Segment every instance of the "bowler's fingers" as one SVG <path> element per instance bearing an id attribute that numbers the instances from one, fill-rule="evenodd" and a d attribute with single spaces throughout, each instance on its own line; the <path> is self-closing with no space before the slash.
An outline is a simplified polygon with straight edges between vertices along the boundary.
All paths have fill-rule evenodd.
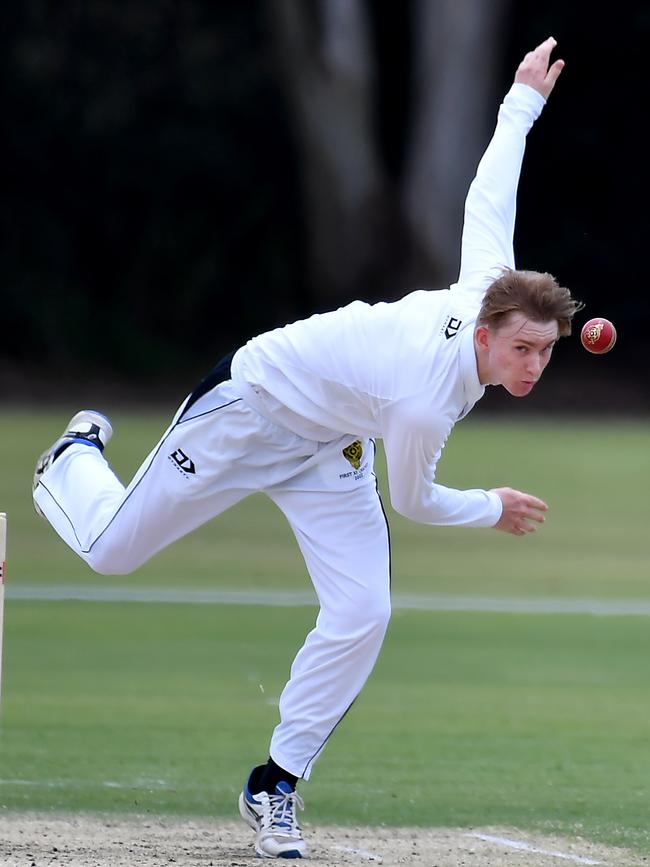
<path id="1" fill-rule="evenodd" d="M 518 536 L 522 536 L 535 531 L 536 525 L 544 523 L 545 513 L 548 509 L 547 504 L 538 497 L 510 488 L 497 488 L 492 491 L 499 496 L 502 502 L 502 513 L 494 528 Z"/>
<path id="2" fill-rule="evenodd" d="M 520 81 L 538 90 L 545 99 L 550 95 L 565 65 L 563 60 L 557 60 L 549 66 L 550 62 L 550 56 L 557 44 L 555 37 L 548 37 L 532 51 L 526 54 L 517 71 L 514 81 Z"/>
<path id="3" fill-rule="evenodd" d="M 565 66 L 564 60 L 558 59 L 552 64 L 547 73 L 545 80 L 546 85 L 549 89 L 549 93 L 553 88 Z"/>
<path id="4" fill-rule="evenodd" d="M 545 513 L 548 509 L 547 504 L 538 498 L 527 495 L 520 519 L 517 525 L 518 535 L 526 535 L 527 533 L 536 532 L 535 523 L 542 524 L 545 522 Z"/>
<path id="5" fill-rule="evenodd" d="M 525 495 L 524 506 L 527 512 L 526 516 L 534 519 L 543 522 L 544 518 L 544 512 L 548 511 L 548 505 L 542 500 L 532 495 Z"/>
<path id="6" fill-rule="evenodd" d="M 520 500 L 515 510 L 516 514 L 513 516 L 512 529 L 513 535 L 523 536 L 537 531 L 536 524 L 543 524 L 545 521 L 545 513 L 548 509 L 548 505 L 542 500 L 532 495 L 521 493 Z"/>
<path id="7" fill-rule="evenodd" d="M 550 56 L 557 43 L 553 37 L 549 37 L 545 41 L 541 43 L 532 50 L 526 53 L 521 63 L 521 67 L 536 67 L 539 69 L 548 70 L 550 60 Z"/>
<path id="8" fill-rule="evenodd" d="M 538 45 L 534 50 L 534 52 L 546 53 L 547 56 L 550 56 L 551 52 L 555 48 L 557 44 L 557 40 L 553 37 L 549 36 Z"/>

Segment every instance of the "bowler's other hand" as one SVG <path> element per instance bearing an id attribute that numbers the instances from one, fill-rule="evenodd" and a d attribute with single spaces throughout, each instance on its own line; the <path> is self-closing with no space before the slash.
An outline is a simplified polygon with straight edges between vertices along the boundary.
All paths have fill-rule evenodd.
<path id="1" fill-rule="evenodd" d="M 549 68 L 550 56 L 557 43 L 553 37 L 549 37 L 532 51 L 526 54 L 518 68 L 515 77 L 515 82 L 526 84 L 538 91 L 544 98 L 548 98 L 555 84 L 565 65 L 563 60 L 556 60 Z"/>
<path id="2" fill-rule="evenodd" d="M 503 506 L 502 514 L 498 522 L 494 525 L 494 529 L 520 536 L 536 531 L 536 524 L 543 524 L 545 519 L 544 514 L 548 508 L 545 502 L 529 494 L 509 488 L 499 488 L 491 490 L 501 498 Z"/>

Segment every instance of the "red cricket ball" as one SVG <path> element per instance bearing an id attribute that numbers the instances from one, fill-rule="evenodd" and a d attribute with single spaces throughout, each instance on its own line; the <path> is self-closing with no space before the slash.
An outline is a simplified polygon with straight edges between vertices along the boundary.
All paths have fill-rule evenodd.
<path id="1" fill-rule="evenodd" d="M 608 352 L 612 349 L 616 342 L 617 334 L 616 330 L 612 322 L 604 318 L 597 317 L 589 320 L 583 325 L 580 336 L 583 347 L 589 352 L 595 354 L 603 354 Z"/>

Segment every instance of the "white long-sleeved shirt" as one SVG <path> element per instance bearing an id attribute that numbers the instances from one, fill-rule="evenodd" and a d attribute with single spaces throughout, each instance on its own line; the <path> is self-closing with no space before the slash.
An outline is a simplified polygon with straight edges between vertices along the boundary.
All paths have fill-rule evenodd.
<path id="1" fill-rule="evenodd" d="M 232 377 L 242 387 L 247 401 L 266 417 L 307 439 L 328 442 L 345 435 L 382 438 L 386 455 L 391 501 L 397 511 L 414 521 L 440 525 L 493 526 L 501 515 L 501 500 L 496 494 L 482 490 L 458 490 L 435 484 L 436 463 L 455 423 L 467 414 L 485 391 L 478 378 L 474 339 L 475 324 L 485 290 L 504 268 L 515 268 L 513 245 L 517 190 L 527 134 L 546 102 L 531 86 L 515 83 L 501 105 L 494 135 L 478 167 L 466 199 L 459 279 L 449 290 L 412 292 L 397 302 L 370 305 L 359 300 L 332 312 L 317 315 L 255 337 L 234 355 Z"/>

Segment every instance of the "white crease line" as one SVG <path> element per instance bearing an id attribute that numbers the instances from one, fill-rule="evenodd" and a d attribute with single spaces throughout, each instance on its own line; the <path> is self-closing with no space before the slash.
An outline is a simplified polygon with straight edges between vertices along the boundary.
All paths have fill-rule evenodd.
<path id="1" fill-rule="evenodd" d="M 104 585 L 51 585 L 47 586 L 10 584 L 6 588 L 7 600 L 54 601 L 80 601 L 117 603 L 128 602 L 188 604 L 257 605 L 288 607 L 315 606 L 317 601 L 313 591 L 270 591 L 182 588 L 143 587 L 139 588 Z M 536 614 L 587 614 L 597 616 L 650 616 L 650 599 L 607 599 L 548 597 L 530 598 L 440 594 L 396 594 L 391 598 L 394 610 L 413 610 Z"/>
<path id="2" fill-rule="evenodd" d="M 12 779 L 0 779 L 0 785 L 27 786 L 51 788 L 66 787 L 93 787 L 97 784 L 91 780 L 68 779 L 40 780 Z M 140 778 L 130 782 L 122 783 L 115 781 L 107 780 L 100 783 L 103 787 L 118 789 L 140 789 L 138 788 L 153 789 L 166 788 L 170 785 L 167 781 L 160 779 L 149 779 Z"/>
<path id="3" fill-rule="evenodd" d="M 57 780 L 36 780 L 14 779 L 0 779 L 0 785 L 29 786 L 56 787 L 69 785 L 75 783 L 75 781 Z"/>
<path id="4" fill-rule="evenodd" d="M 350 847 L 340 845 L 336 845 L 332 847 L 336 850 L 350 854 L 357 855 L 369 861 L 376 861 L 383 864 L 383 857 L 377 854 L 367 851 L 367 850 Z"/>
<path id="5" fill-rule="evenodd" d="M 603 863 L 597 860 L 561 852 L 546 850 L 535 847 L 523 841 L 519 841 L 478 833 L 467 833 L 466 837 L 473 837 L 488 842 L 495 843 L 507 847 L 575 862 L 576 863 L 588 865 L 598 865 Z"/>

